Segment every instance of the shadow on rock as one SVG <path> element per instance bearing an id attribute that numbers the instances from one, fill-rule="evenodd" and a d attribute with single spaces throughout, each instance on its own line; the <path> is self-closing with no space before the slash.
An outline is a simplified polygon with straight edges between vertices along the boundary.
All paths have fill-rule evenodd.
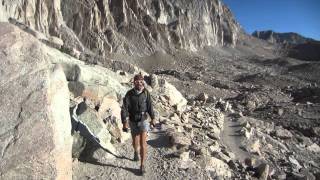
<path id="1" fill-rule="evenodd" d="M 163 148 L 163 147 L 167 148 L 171 147 L 169 141 L 169 137 L 164 133 L 166 132 L 154 132 L 152 133 L 157 135 L 157 138 L 155 139 L 149 140 L 148 139 L 147 144 L 153 147 L 154 148 Z"/>

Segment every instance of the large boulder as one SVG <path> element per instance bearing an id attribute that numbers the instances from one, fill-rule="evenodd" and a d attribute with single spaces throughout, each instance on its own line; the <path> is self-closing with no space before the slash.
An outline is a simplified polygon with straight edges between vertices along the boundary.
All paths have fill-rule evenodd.
<path id="1" fill-rule="evenodd" d="M 160 95 L 162 95 L 168 99 L 169 105 L 174 106 L 178 112 L 182 112 L 186 109 L 187 101 L 179 91 L 172 85 L 163 79 L 161 79 L 159 83 L 160 88 L 158 90 Z"/>
<path id="2" fill-rule="evenodd" d="M 104 123 L 106 124 L 107 128 L 112 136 L 115 140 L 123 142 L 131 137 L 131 135 L 122 131 L 122 125 L 120 112 L 121 110 L 120 104 L 118 102 L 116 97 L 109 96 L 105 96 L 107 97 L 104 97 L 101 103 L 98 111 L 98 115 L 102 118 Z"/>
<path id="3" fill-rule="evenodd" d="M 282 139 L 290 139 L 294 136 L 293 135 L 289 130 L 284 129 L 280 127 L 276 127 L 275 133 L 274 133 L 276 137 L 278 137 Z"/>
<path id="4" fill-rule="evenodd" d="M 125 94 L 129 87 L 124 86 L 120 83 L 127 83 L 127 78 L 123 77 L 115 72 L 103 67 L 97 66 L 91 66 L 85 65 L 85 63 L 79 60 L 73 58 L 69 56 L 67 57 L 55 49 L 51 49 L 51 50 L 48 54 L 48 56 L 52 57 L 51 62 L 55 64 L 57 63 L 62 64 L 65 73 L 68 81 L 69 82 L 68 86 L 70 91 L 74 97 L 82 96 L 87 97 L 97 102 L 102 102 L 104 97 L 108 96 L 119 97 L 124 97 Z"/>
<path id="5" fill-rule="evenodd" d="M 98 141 L 102 147 L 106 149 L 110 152 L 114 154 L 116 154 L 115 149 L 111 143 L 111 136 L 106 126 L 103 122 L 103 120 L 99 117 L 97 112 L 95 110 L 88 108 L 82 113 L 83 114 L 78 115 L 78 119 L 84 124 L 88 130 L 90 134 L 93 134 L 97 139 L 98 137 Z M 90 141 L 95 140 L 93 139 L 89 139 Z"/>
<path id="6" fill-rule="evenodd" d="M 66 79 L 61 66 L 57 65 L 54 68 L 49 61 L 50 59 L 43 45 L 32 36 L 7 23 L 0 23 L 0 92 L 1 96 L 0 101 L 1 106 L 0 111 L 0 179 L 72 179 L 72 160 L 71 156 L 72 140 L 70 133 L 71 127 L 69 111 L 69 93 Z"/>

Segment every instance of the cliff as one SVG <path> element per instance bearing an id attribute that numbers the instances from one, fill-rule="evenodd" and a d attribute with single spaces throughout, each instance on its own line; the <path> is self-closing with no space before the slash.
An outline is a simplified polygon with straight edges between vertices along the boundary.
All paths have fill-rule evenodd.
<path id="1" fill-rule="evenodd" d="M 161 0 L 157 1 L 139 0 L 56 0 L 49 1 L 29 0 L 15 0 L 11 1 L 5 0 L 0 5 L 0 21 L 7 21 L 9 17 L 16 19 L 36 30 L 48 35 L 58 36 L 63 39 L 65 43 L 82 51 L 87 48 L 99 54 L 114 53 L 136 54 L 141 55 L 150 54 L 156 51 L 162 51 L 169 52 L 175 49 L 182 49 L 195 51 L 206 46 L 236 46 L 238 35 L 241 31 L 240 27 L 233 17 L 231 11 L 218 0 L 185 1 L 181 0 Z"/>

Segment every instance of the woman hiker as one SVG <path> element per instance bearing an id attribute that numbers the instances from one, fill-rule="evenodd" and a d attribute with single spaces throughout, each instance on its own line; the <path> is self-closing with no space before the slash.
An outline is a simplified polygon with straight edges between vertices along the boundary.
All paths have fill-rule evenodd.
<path id="1" fill-rule="evenodd" d="M 148 117 L 147 112 L 151 118 L 150 126 L 154 128 L 155 123 L 155 117 L 151 99 L 150 94 L 146 88 L 145 90 L 144 83 L 144 78 L 141 73 L 134 76 L 134 88 L 133 88 L 127 92 L 123 100 L 123 104 L 121 112 L 121 117 L 123 125 L 123 131 L 129 132 L 128 131 L 129 126 L 131 130 L 132 139 L 132 143 L 134 151 L 134 161 L 139 161 L 139 153 L 141 158 L 141 162 L 140 171 L 142 175 L 146 172 L 145 166 L 145 162 L 147 150 L 147 145 L 146 141 L 147 137 L 147 132 L 149 129 L 149 124 L 147 121 Z M 138 152 L 140 148 L 140 153 Z"/>

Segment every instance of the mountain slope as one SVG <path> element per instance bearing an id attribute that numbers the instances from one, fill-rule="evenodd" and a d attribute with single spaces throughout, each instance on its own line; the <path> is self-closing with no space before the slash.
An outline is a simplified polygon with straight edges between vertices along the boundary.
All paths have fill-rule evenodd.
<path id="1" fill-rule="evenodd" d="M 313 39 L 305 37 L 299 34 L 290 32 L 288 33 L 277 33 L 273 31 L 269 30 L 267 31 L 256 31 L 251 35 L 253 36 L 267 41 L 273 43 L 278 43 L 283 45 L 282 50 L 284 55 L 290 57 L 303 60 L 312 61 L 319 61 L 320 59 L 320 41 L 317 41 Z"/>
<path id="2" fill-rule="evenodd" d="M 266 30 L 268 31 L 256 31 L 252 33 L 252 36 L 268 41 L 272 43 L 281 43 L 296 44 L 300 44 L 308 42 L 311 42 L 316 41 L 310 38 L 305 37 L 297 33 L 292 32 L 284 33 L 278 33 L 271 30 Z"/>

